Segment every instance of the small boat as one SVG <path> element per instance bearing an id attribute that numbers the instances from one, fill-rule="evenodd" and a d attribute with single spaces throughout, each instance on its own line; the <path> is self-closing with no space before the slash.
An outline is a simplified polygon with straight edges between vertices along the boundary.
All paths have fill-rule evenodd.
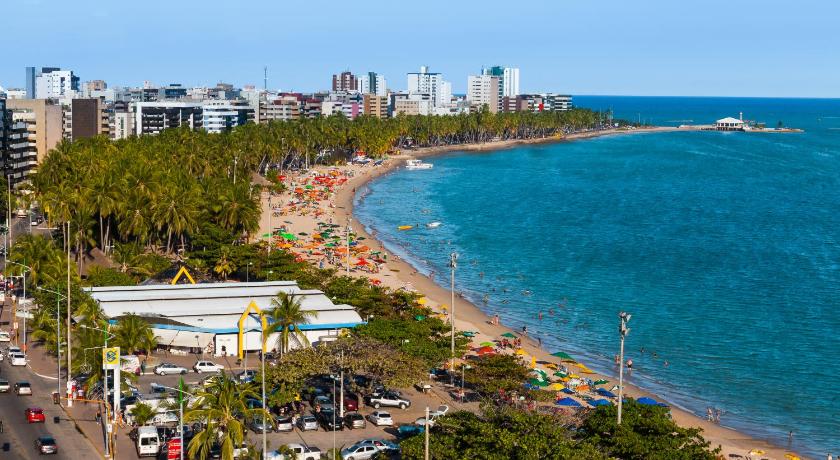
<path id="1" fill-rule="evenodd" d="M 409 225 L 404 225 L 402 226 L 397 226 L 398 230 L 408 230 L 413 228 L 415 226 Z"/>
<path id="2" fill-rule="evenodd" d="M 440 226 L 441 224 L 441 222 L 435 221 L 426 224 L 426 227 L 431 229 L 432 228 L 436 228 Z"/>
<path id="3" fill-rule="evenodd" d="M 416 159 L 407 159 L 405 169 L 412 170 L 432 169 L 433 165 L 430 163 L 421 162 L 423 161 Z"/>

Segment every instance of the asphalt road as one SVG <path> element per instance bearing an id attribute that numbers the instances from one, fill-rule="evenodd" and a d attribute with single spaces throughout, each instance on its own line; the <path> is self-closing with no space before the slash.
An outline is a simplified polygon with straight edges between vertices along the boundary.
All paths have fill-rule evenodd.
<path id="1" fill-rule="evenodd" d="M 36 450 L 34 444 L 38 436 L 49 435 L 55 437 L 59 450 L 58 454 L 50 457 L 57 459 L 93 459 L 101 457 L 85 438 L 76 430 L 72 421 L 68 419 L 59 406 L 53 404 L 51 394 L 55 389 L 56 381 L 38 377 L 27 367 L 14 367 L 9 364 L 8 360 L 4 360 L 0 366 L 0 376 L 8 380 L 13 388 L 15 382 L 27 381 L 32 384 L 33 396 L 17 396 L 12 389 L 9 393 L 0 393 L 0 418 L 3 422 L 3 433 L 0 433 L 0 444 L 9 443 L 11 449 L 7 452 L 0 450 L 0 459 L 33 459 L 42 458 Z M 25 410 L 29 407 L 39 407 L 45 410 L 46 423 L 28 424 L 25 418 Z M 60 416 L 60 423 L 55 424 L 53 420 L 55 416 Z"/>

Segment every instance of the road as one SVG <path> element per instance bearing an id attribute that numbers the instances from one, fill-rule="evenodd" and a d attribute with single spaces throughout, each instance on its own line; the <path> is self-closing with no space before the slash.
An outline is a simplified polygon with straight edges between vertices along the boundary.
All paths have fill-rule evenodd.
<path id="1" fill-rule="evenodd" d="M 89 459 L 102 458 L 83 436 L 77 432 L 72 421 L 68 418 L 58 405 L 53 404 L 51 394 L 55 389 L 55 381 L 37 376 L 27 367 L 12 367 L 6 359 L 0 366 L 0 375 L 14 386 L 14 382 L 27 381 L 31 383 L 33 390 L 33 396 L 18 396 L 12 391 L 8 393 L 0 393 L 0 418 L 3 422 L 3 433 L 0 433 L 0 444 L 11 443 L 9 452 L 0 451 L 0 458 L 29 459 L 42 458 L 35 449 L 34 442 L 39 436 L 50 435 L 55 438 L 59 448 L 59 454 L 50 458 L 63 459 Z M 47 421 L 46 423 L 27 424 L 24 414 L 27 407 L 39 407 L 44 409 Z M 57 416 L 61 418 L 57 425 L 52 419 Z"/>

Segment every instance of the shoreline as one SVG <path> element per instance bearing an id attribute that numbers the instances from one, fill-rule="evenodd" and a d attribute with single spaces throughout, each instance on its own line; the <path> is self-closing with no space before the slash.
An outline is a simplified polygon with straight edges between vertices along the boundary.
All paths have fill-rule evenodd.
<path id="1" fill-rule="evenodd" d="M 381 241 L 367 231 L 363 221 L 355 220 L 354 209 L 355 191 L 369 182 L 398 168 L 406 158 L 425 158 L 452 152 L 487 152 L 507 149 L 524 145 L 554 143 L 616 135 L 686 131 L 676 127 L 655 127 L 628 130 L 616 129 L 579 133 L 560 138 L 556 137 L 521 140 L 495 141 L 483 143 L 420 148 L 403 152 L 399 155 L 390 158 L 377 168 L 351 166 L 358 174 L 352 177 L 335 192 L 334 206 L 331 210 L 335 223 L 345 223 L 349 217 L 361 224 L 354 227 L 355 233 L 366 238 L 366 245 L 373 250 L 388 254 L 386 268 L 375 275 L 385 285 L 394 289 L 404 288 L 421 292 L 429 301 L 429 306 L 440 313 L 440 305 L 449 305 L 451 297 L 449 289 L 439 285 L 408 262 L 386 248 Z M 756 449 L 764 451 L 760 458 L 785 459 L 785 454 L 793 452 L 766 441 L 706 420 L 673 404 L 669 400 L 625 382 L 625 395 L 636 398 L 647 396 L 669 403 L 673 418 L 680 426 L 701 428 L 705 439 L 714 447 L 720 446 L 724 457 L 733 454 L 748 456 L 750 451 Z M 560 363 L 559 359 L 550 355 L 550 351 L 540 348 L 534 339 L 521 336 L 518 330 L 502 325 L 492 325 L 490 316 L 465 298 L 457 297 L 455 301 L 455 322 L 457 330 L 470 330 L 490 339 L 498 338 L 503 333 L 510 332 L 522 337 L 522 349 L 529 355 L 541 361 Z M 616 377 L 608 373 L 597 372 L 589 376 L 592 380 L 604 377 L 612 382 Z M 357 276 L 373 276 L 353 274 Z"/>

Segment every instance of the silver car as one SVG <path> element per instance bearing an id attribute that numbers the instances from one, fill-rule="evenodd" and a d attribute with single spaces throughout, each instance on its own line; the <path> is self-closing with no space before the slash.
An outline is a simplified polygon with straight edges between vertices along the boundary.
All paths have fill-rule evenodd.
<path id="1" fill-rule="evenodd" d="M 293 431 L 294 427 L 291 417 L 282 416 L 275 418 L 275 432 L 289 432 Z"/>
<path id="2" fill-rule="evenodd" d="M 318 423 L 316 417 L 309 415 L 303 415 L 298 419 L 297 424 L 298 428 L 302 431 L 308 431 L 313 430 L 317 431 L 319 428 Z"/>

